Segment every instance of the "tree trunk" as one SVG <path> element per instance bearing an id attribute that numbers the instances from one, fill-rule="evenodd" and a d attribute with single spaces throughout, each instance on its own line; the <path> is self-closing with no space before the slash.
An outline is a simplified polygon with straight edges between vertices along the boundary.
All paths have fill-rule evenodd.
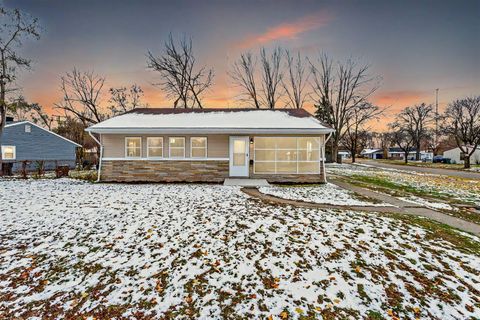
<path id="1" fill-rule="evenodd" d="M 405 164 L 408 164 L 408 159 L 409 151 L 404 151 L 404 160 Z"/>
<path id="2" fill-rule="evenodd" d="M 464 160 L 464 168 L 467 169 L 471 168 L 470 161 L 471 156 L 467 154 L 466 153 Z"/>
<path id="3" fill-rule="evenodd" d="M 355 152 L 352 152 L 352 163 L 355 163 L 356 161 L 356 157 Z"/>
<path id="4" fill-rule="evenodd" d="M 419 141 L 416 146 L 416 157 L 415 155 L 416 161 L 418 161 L 420 160 L 420 148 L 421 144 L 420 141 Z"/>

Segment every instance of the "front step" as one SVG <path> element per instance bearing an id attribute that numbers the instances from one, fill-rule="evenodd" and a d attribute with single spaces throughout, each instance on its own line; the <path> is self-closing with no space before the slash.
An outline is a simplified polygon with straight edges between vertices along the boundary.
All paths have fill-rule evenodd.
<path id="1" fill-rule="evenodd" d="M 226 178 L 224 181 L 224 185 L 227 186 L 232 186 L 251 187 L 255 187 L 270 186 L 266 179 L 258 179 L 238 178 Z"/>

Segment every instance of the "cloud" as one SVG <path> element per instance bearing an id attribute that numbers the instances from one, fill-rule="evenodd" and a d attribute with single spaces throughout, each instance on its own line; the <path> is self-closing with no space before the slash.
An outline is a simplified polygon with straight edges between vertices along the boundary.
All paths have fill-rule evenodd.
<path id="1" fill-rule="evenodd" d="M 292 22 L 284 23 L 278 25 L 267 29 L 265 32 L 259 34 L 251 35 L 247 37 L 238 43 L 238 47 L 245 48 L 252 47 L 252 46 L 265 44 L 273 41 L 285 39 L 293 39 L 305 32 L 317 29 L 326 25 L 331 21 L 332 17 L 330 13 L 324 10 L 300 18 Z"/>

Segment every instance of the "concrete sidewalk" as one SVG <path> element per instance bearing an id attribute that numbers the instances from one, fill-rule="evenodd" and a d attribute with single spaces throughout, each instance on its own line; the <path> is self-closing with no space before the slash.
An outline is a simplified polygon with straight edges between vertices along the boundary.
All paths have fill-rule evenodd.
<path id="1" fill-rule="evenodd" d="M 352 185 L 348 183 L 334 179 L 330 179 L 329 182 L 334 184 L 340 187 L 351 191 L 363 196 L 369 197 L 387 203 L 394 205 L 398 208 L 400 213 L 423 216 L 436 221 L 480 236 L 480 225 L 437 211 L 421 206 L 416 205 L 396 198 L 387 194 L 376 192 L 372 190 Z"/>

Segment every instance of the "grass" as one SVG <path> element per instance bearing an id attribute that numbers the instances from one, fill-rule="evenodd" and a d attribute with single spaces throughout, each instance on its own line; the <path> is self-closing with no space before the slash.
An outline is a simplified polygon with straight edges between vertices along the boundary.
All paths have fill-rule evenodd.
<path id="1" fill-rule="evenodd" d="M 454 245 L 461 252 L 473 254 L 480 256 L 480 242 L 475 241 L 455 228 L 449 226 L 424 217 L 412 215 L 395 213 L 381 213 L 383 215 L 397 219 L 415 226 L 419 226 L 429 231 L 428 238 L 434 240 L 444 240 Z"/>
<path id="2" fill-rule="evenodd" d="M 404 160 L 384 160 L 378 159 L 380 160 L 375 160 L 381 163 L 399 165 L 405 165 L 419 167 L 437 168 L 442 169 L 458 170 L 463 171 L 463 170 L 467 170 L 469 169 L 465 169 L 463 164 L 447 164 L 443 163 L 421 162 L 414 161 L 406 163 L 405 164 Z M 473 168 L 480 168 L 480 164 L 471 164 L 472 169 Z"/>
<path id="3" fill-rule="evenodd" d="M 97 179 L 97 171 L 95 170 L 73 170 L 69 172 L 69 177 L 74 179 L 83 180 L 90 182 L 95 182 Z"/>
<path id="4" fill-rule="evenodd" d="M 438 192 L 422 190 L 408 185 L 398 184 L 388 180 L 387 179 L 374 176 L 353 175 L 346 181 L 354 185 L 375 190 L 397 197 L 403 197 L 412 195 L 421 197 L 427 200 L 432 199 L 432 200 L 439 199 L 453 205 L 458 204 L 466 204 L 470 205 L 472 204 L 453 199 L 447 195 Z M 457 210 L 443 210 L 435 209 L 455 217 L 478 224 L 480 224 L 480 215 L 474 211 L 471 211 L 467 208 L 460 208 Z"/>

